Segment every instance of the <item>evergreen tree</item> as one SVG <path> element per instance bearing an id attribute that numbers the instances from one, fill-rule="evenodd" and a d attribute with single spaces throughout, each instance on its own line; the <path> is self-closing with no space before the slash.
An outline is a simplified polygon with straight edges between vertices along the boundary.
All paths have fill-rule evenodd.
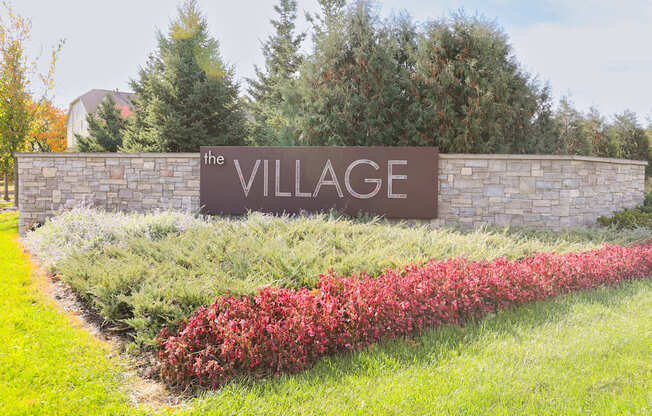
<path id="1" fill-rule="evenodd" d="M 614 121 L 611 127 L 619 148 L 619 152 L 618 157 L 637 160 L 648 160 L 650 156 L 649 153 L 649 142 L 646 132 L 638 122 L 636 114 L 631 111 L 627 110 L 620 114 L 614 115 Z"/>
<path id="2" fill-rule="evenodd" d="M 318 4 L 320 5 L 321 13 L 314 15 L 308 14 L 306 15 L 307 19 L 312 25 L 313 32 L 312 35 L 312 39 L 315 44 L 322 42 L 329 36 L 337 32 L 341 29 L 343 19 L 346 9 L 346 0 L 318 0 Z M 315 46 L 315 52 L 319 49 Z"/>
<path id="3" fill-rule="evenodd" d="M 408 16 L 382 22 L 371 2 L 359 0 L 347 8 L 340 0 L 321 0 L 322 13 L 312 19 L 314 50 L 302 67 L 299 88 L 302 98 L 302 106 L 299 112 L 302 144 L 355 145 L 437 145 L 442 152 L 505 153 L 537 153 L 559 151 L 559 138 L 556 132 L 549 90 L 523 71 L 513 56 L 506 35 L 492 23 L 460 14 L 428 24 L 424 31 L 419 31 Z"/>
<path id="4" fill-rule="evenodd" d="M 380 21 L 378 14 L 370 2 L 360 0 L 348 8 L 343 8 L 343 1 L 322 1 L 322 15 L 313 19 L 315 48 L 313 55 L 308 58 L 302 72 L 301 89 L 304 104 L 301 113 L 302 143 L 310 145 L 392 145 L 412 143 L 416 132 L 414 123 L 417 118 L 411 95 L 410 70 L 412 66 L 404 48 L 410 43 L 414 27 L 405 19 L 402 25 L 390 25 Z"/>
<path id="5" fill-rule="evenodd" d="M 76 134 L 77 143 L 76 150 L 80 152 L 117 152 L 123 141 L 123 137 L 127 123 L 127 119 L 122 116 L 121 111 L 116 105 L 115 101 L 111 95 L 107 94 L 104 100 L 101 102 L 96 114 L 89 113 L 86 118 L 88 124 L 89 136 L 85 137 Z"/>
<path id="6" fill-rule="evenodd" d="M 610 127 L 603 116 L 599 112 L 597 109 L 592 107 L 589 111 L 585 118 L 584 127 L 585 132 L 591 144 L 591 154 L 600 157 L 619 157 L 619 147 L 614 135 L 614 131 Z"/>
<path id="7" fill-rule="evenodd" d="M 592 144 L 588 137 L 585 128 L 585 119 L 582 113 L 575 109 L 570 101 L 566 98 L 562 98 L 555 117 L 560 145 L 557 153 L 579 155 L 590 155 L 593 153 Z"/>
<path id="8" fill-rule="evenodd" d="M 304 33 L 295 34 L 295 23 L 297 15 L 297 5 L 295 0 L 282 0 L 274 8 L 278 16 L 276 20 L 270 20 L 276 32 L 262 44 L 262 50 L 265 61 L 265 69 L 255 67 L 256 79 L 248 79 L 249 86 L 248 91 L 251 98 L 248 103 L 250 111 L 253 117 L 252 126 L 252 135 L 256 144 L 294 144 L 298 135 L 296 127 L 296 105 L 298 98 L 296 92 L 296 79 L 303 57 L 299 52 L 301 44 L 305 37 Z"/>
<path id="9" fill-rule="evenodd" d="M 550 97 L 546 87 L 542 88 L 526 73 L 522 71 L 512 54 L 506 35 L 493 23 L 456 13 L 450 18 L 430 23 L 421 38 L 417 55 L 417 71 L 415 77 L 419 99 L 422 104 L 423 123 L 420 127 L 422 144 L 438 145 L 441 152 L 490 153 L 537 153 L 556 147 L 548 142 L 557 140 L 550 133 L 551 122 Z"/>
<path id="10" fill-rule="evenodd" d="M 234 79 L 233 70 L 225 65 L 220 55 L 218 42 L 209 35 L 206 21 L 199 9 L 196 0 L 186 0 L 178 10 L 179 15 L 172 23 L 167 35 L 158 32 L 158 48 L 150 57 L 145 67 L 139 70 L 139 79 L 131 81 L 131 86 L 135 94 L 135 117 L 129 122 L 122 147 L 123 151 L 196 152 L 203 145 L 238 145 L 244 143 L 247 135 L 245 115 L 242 104 L 238 96 L 238 85 Z"/>

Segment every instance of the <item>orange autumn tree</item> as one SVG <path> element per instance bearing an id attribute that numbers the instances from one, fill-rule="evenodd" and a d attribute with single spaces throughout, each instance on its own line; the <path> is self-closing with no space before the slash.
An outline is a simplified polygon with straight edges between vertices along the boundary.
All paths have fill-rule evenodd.
<path id="1" fill-rule="evenodd" d="M 65 152 L 67 147 L 66 134 L 66 125 L 67 115 L 65 111 L 57 107 L 45 99 L 43 102 L 31 102 L 31 110 L 35 116 L 32 123 L 29 136 L 29 144 L 33 151 L 50 152 Z"/>
<path id="2" fill-rule="evenodd" d="M 33 110 L 46 108 L 45 103 L 50 101 L 48 94 L 54 87 L 53 79 L 56 61 L 63 44 L 63 39 L 51 50 L 51 58 L 46 72 L 38 71 L 38 58 L 31 58 L 28 53 L 32 30 L 32 24 L 30 19 L 15 12 L 8 0 L 3 0 L 0 4 L 0 167 L 4 181 L 4 199 L 8 201 L 8 180 L 12 175 L 13 168 L 15 164 L 15 153 L 29 147 L 29 137 L 39 113 Z M 42 84 L 42 93 L 39 98 L 36 85 L 36 79 Z M 14 186 L 14 203 L 17 204 L 18 184 Z M 34 107 L 33 102 L 40 103 Z"/>

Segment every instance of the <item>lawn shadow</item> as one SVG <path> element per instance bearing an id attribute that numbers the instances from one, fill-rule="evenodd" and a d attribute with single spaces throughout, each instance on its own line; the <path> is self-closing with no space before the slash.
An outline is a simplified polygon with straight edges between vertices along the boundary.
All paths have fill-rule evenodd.
<path id="1" fill-rule="evenodd" d="M 652 279 L 648 278 L 635 282 L 627 282 L 615 287 L 602 287 L 591 290 L 567 294 L 553 299 L 535 302 L 501 311 L 483 319 L 463 325 L 445 325 L 416 335 L 380 342 L 353 353 L 325 357 L 319 360 L 313 368 L 297 374 L 289 374 L 252 381 L 247 379 L 234 381 L 223 387 L 232 390 L 250 390 L 260 393 L 267 391 L 281 390 L 285 383 L 312 385 L 346 380 L 350 376 L 380 376 L 382 371 L 400 371 L 418 363 L 429 365 L 458 354 L 488 340 L 519 337 L 523 330 L 529 331 L 545 325 L 558 323 L 565 320 L 575 308 L 585 305 L 598 305 L 614 307 L 625 304 L 644 288 L 652 288 Z M 382 363 L 369 366 L 370 354 L 373 354 L 373 360 L 382 360 Z"/>

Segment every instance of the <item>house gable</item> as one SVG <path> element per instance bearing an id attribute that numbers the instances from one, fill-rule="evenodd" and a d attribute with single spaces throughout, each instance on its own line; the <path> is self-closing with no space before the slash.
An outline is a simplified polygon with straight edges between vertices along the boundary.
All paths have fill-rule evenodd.
<path id="1" fill-rule="evenodd" d="M 133 113 L 131 97 L 135 94 L 115 90 L 93 89 L 74 100 L 70 105 L 68 114 L 67 129 L 67 147 L 69 151 L 74 150 L 76 143 L 76 134 L 82 136 L 88 136 L 88 126 L 86 118 L 89 113 L 95 113 L 103 100 L 110 94 L 115 101 L 116 106 L 120 111 L 123 117 L 127 117 Z"/>

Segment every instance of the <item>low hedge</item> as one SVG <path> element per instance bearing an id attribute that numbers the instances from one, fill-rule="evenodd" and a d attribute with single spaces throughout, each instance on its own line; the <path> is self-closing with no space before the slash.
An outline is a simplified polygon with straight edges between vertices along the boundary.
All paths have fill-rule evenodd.
<path id="1" fill-rule="evenodd" d="M 162 212 L 147 214 L 119 214 L 79 207 L 56 216 L 24 238 L 25 245 L 51 272 L 55 272 L 81 296 L 89 306 L 105 320 L 107 328 L 129 334 L 139 348 L 156 348 L 156 337 L 164 325 L 170 328 L 178 321 L 191 315 L 202 305 L 210 305 L 219 295 L 250 295 L 267 286 L 290 288 L 315 288 L 321 274 L 330 268 L 342 275 L 365 272 L 376 277 L 388 267 L 394 268 L 404 264 L 462 256 L 472 261 L 498 257 L 521 258 L 536 251 L 577 252 L 598 248 L 604 243 L 627 245 L 652 238 L 652 229 L 618 230 L 610 228 L 577 229 L 563 232 L 482 228 L 471 231 L 446 228 L 433 229 L 392 223 L 379 219 L 369 221 L 341 217 L 334 214 L 282 217 L 251 213 L 240 218 L 202 217 L 180 212 Z"/>
<path id="2" fill-rule="evenodd" d="M 642 206 L 631 209 L 626 209 L 621 211 L 615 212 L 612 217 L 600 216 L 597 221 L 604 226 L 612 226 L 619 229 L 632 229 L 642 227 L 652 229 L 652 191 L 646 194 L 644 203 Z"/>
<path id="3" fill-rule="evenodd" d="M 183 386 L 196 383 L 213 389 L 239 375 L 261 376 L 300 371 L 310 366 L 321 356 L 338 352 L 351 351 L 384 338 L 394 338 L 446 323 L 463 323 L 507 307 L 568 292 L 650 275 L 652 271 L 652 243 L 633 246 L 608 246 L 586 252 L 561 254 L 551 253 L 536 254 L 519 260 L 500 258 L 490 261 L 470 261 L 460 258 L 409 265 L 401 268 L 387 270 L 375 279 L 367 275 L 342 277 L 333 273 L 322 276 L 316 289 L 266 288 L 251 296 L 223 296 L 207 307 L 202 307 L 191 317 L 182 322 L 177 331 L 170 332 L 164 328 L 158 336 L 162 378 L 173 384 Z"/>

